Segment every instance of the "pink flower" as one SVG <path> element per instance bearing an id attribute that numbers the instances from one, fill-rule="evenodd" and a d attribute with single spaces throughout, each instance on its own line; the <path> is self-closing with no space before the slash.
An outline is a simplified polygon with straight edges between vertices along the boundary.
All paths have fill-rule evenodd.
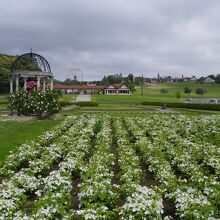
<path id="1" fill-rule="evenodd" d="M 26 83 L 26 88 L 28 89 L 32 89 L 37 87 L 37 82 L 35 81 L 31 81 Z"/>

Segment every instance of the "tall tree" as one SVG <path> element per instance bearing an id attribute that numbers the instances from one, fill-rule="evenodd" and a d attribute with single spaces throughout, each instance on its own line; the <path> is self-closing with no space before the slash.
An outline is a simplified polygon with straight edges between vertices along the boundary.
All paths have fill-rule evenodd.
<path id="1" fill-rule="evenodd" d="M 218 74 L 215 78 L 215 82 L 220 84 L 220 74 Z"/>
<path id="2" fill-rule="evenodd" d="M 129 83 L 133 83 L 134 82 L 134 78 L 133 74 L 129 74 L 128 77 L 128 79 Z"/>

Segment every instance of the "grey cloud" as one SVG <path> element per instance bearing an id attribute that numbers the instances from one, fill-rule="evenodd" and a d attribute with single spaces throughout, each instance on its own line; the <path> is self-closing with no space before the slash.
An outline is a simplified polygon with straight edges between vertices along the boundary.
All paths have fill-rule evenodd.
<path id="1" fill-rule="evenodd" d="M 1 53 L 17 54 L 26 53 L 32 46 L 34 51 L 46 57 L 50 63 L 57 79 L 64 79 L 69 69 L 74 67 L 79 68 L 85 73 L 86 79 L 101 79 L 105 73 L 128 73 L 152 75 L 158 72 L 175 75 L 188 74 L 207 74 L 220 72 L 220 48 L 218 43 L 220 31 L 218 27 L 220 2 L 216 0 L 209 1 L 203 0 L 198 1 L 182 0 L 119 0 L 115 1 L 109 0 L 20 0 L 16 1 L 10 0 L 1 0 L 0 7 L 0 49 Z"/>

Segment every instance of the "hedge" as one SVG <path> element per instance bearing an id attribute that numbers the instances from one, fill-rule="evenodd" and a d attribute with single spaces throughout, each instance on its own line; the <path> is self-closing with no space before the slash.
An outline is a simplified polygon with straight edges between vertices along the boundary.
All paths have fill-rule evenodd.
<path id="1" fill-rule="evenodd" d="M 0 104 L 8 104 L 8 100 L 6 99 L 2 99 L 1 101 L 0 99 Z"/>
<path id="2" fill-rule="evenodd" d="M 81 101 L 74 103 L 79 106 L 98 106 L 98 103 L 97 102 L 87 101 Z"/>
<path id="3" fill-rule="evenodd" d="M 220 104 L 205 104 L 189 103 L 173 103 L 157 102 L 150 102 L 146 101 L 141 103 L 144 105 L 147 105 L 162 106 L 166 105 L 167 107 L 176 108 L 183 108 L 192 109 L 205 110 L 209 110 L 220 111 Z"/>
<path id="4" fill-rule="evenodd" d="M 69 105 L 70 103 L 66 101 L 59 101 L 60 106 L 63 107 Z"/>

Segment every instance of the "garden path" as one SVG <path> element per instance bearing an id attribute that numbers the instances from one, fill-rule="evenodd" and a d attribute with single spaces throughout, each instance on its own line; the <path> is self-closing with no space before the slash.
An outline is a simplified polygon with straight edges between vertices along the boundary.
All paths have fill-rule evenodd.
<path id="1" fill-rule="evenodd" d="M 76 97 L 76 101 L 91 101 L 91 95 L 85 94 L 80 94 L 80 95 Z"/>

